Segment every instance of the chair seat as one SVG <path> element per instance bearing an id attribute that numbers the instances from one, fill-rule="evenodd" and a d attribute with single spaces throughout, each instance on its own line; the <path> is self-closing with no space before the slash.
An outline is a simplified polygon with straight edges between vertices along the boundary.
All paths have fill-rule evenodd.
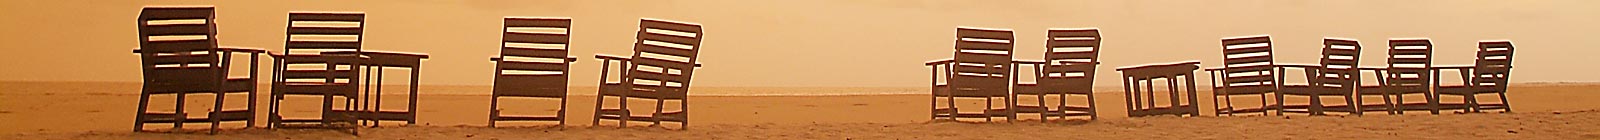
<path id="1" fill-rule="evenodd" d="M 1268 104 L 1268 105 L 1260 107 L 1248 107 L 1244 108 L 1230 107 L 1222 107 L 1217 109 L 1216 111 L 1218 114 L 1237 113 L 1258 113 L 1270 111 L 1277 109 L 1273 106 L 1277 106 L 1274 104 Z"/>
<path id="2" fill-rule="evenodd" d="M 687 121 L 687 112 L 683 111 L 674 111 L 670 112 L 664 112 L 656 114 L 654 114 L 654 119 L 662 121 L 681 122 Z"/>
<path id="3" fill-rule="evenodd" d="M 1011 112 L 1006 109 L 991 109 L 985 110 L 981 112 L 976 113 L 964 112 L 960 112 L 955 108 L 937 108 L 933 110 L 937 117 L 948 117 L 953 116 L 957 118 L 978 118 L 999 117 L 1003 117 L 1010 116 Z"/>

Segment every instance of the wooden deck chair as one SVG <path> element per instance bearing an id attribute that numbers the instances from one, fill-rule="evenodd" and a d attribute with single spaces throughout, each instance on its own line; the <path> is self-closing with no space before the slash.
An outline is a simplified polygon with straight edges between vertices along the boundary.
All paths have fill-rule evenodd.
<path id="1" fill-rule="evenodd" d="M 1388 68 L 1383 72 L 1385 83 L 1381 90 L 1395 97 L 1395 113 L 1399 114 L 1403 114 L 1407 111 L 1428 111 L 1433 114 L 1438 114 L 1437 103 L 1434 99 L 1434 93 L 1430 90 L 1432 86 L 1431 75 L 1434 75 L 1429 71 L 1433 67 L 1431 62 L 1433 45 L 1429 39 L 1423 38 L 1391 38 L 1389 41 L 1390 50 L 1389 48 Z M 1420 95 L 1423 102 L 1418 102 L 1406 100 L 1407 95 Z"/>
<path id="2" fill-rule="evenodd" d="M 1240 113 L 1261 113 L 1265 115 L 1281 106 L 1277 103 L 1268 101 L 1269 93 L 1276 94 L 1278 84 L 1276 79 L 1278 74 L 1274 70 L 1275 65 L 1273 61 L 1272 44 L 1269 35 L 1260 35 L 1225 38 L 1221 39 L 1223 48 L 1222 52 L 1224 56 L 1224 67 L 1206 69 L 1212 76 L 1212 90 L 1214 94 L 1214 106 L 1218 116 L 1225 114 L 1231 116 Z M 1259 107 L 1251 107 L 1247 108 L 1235 106 L 1232 99 L 1240 96 L 1258 96 L 1261 103 Z M 1278 115 L 1282 114 L 1281 110 Z"/>
<path id="3" fill-rule="evenodd" d="M 269 117 L 270 128 L 295 127 L 348 127 L 353 129 L 362 113 L 357 107 L 361 89 L 361 64 L 368 58 L 355 54 L 323 54 L 324 52 L 345 51 L 361 51 L 362 31 L 364 27 L 364 13 L 357 13 L 290 12 L 288 16 L 284 54 L 274 54 L 275 62 L 271 107 Z M 319 117 L 309 118 L 287 118 L 283 101 L 289 97 L 313 98 L 321 100 Z M 335 101 L 342 101 L 342 105 Z"/>
<path id="4" fill-rule="evenodd" d="M 602 61 L 602 81 L 598 95 L 593 124 L 598 126 L 601 120 L 618 120 L 618 127 L 625 127 L 631 121 L 649 122 L 658 127 L 663 121 L 680 123 L 680 129 L 687 129 L 689 104 L 687 95 L 695 69 L 701 66 L 696 62 L 703 34 L 700 24 L 647 18 L 641 20 L 637 33 L 634 52 L 630 58 L 599 54 L 595 56 Z M 632 112 L 629 103 L 631 99 L 652 100 L 656 103 L 652 111 L 649 115 L 637 115 Z M 609 65 L 614 61 L 619 63 L 618 82 L 606 82 L 610 72 Z M 608 108 L 604 106 L 606 97 L 614 97 L 618 100 L 616 108 Z M 666 102 L 677 102 L 678 110 L 666 110 L 665 106 Z"/>
<path id="5" fill-rule="evenodd" d="M 1035 79 L 1036 83 L 1018 83 L 1015 88 L 1015 99 L 1026 95 L 1034 95 L 1038 104 L 1026 105 L 1020 102 L 1016 102 L 1016 112 L 1020 114 L 1026 113 L 1039 114 L 1041 120 L 1045 120 L 1049 117 L 1058 117 L 1063 120 L 1070 116 L 1088 116 L 1091 120 L 1096 118 L 1093 88 L 1096 68 L 1099 64 L 1098 57 L 1098 52 L 1100 44 L 1100 37 L 1098 29 L 1090 28 L 1086 29 L 1052 29 L 1048 31 L 1046 47 L 1045 60 L 1038 62 L 1031 62 L 1019 61 L 1019 64 L 1030 65 L 1034 70 Z M 1058 95 L 1057 108 L 1051 109 L 1047 104 L 1047 95 Z M 1075 95 L 1084 97 L 1087 103 L 1069 104 L 1068 98 Z"/>
<path id="6" fill-rule="evenodd" d="M 494 84 L 491 99 L 489 121 L 489 127 L 495 127 L 498 121 L 557 121 L 559 126 L 565 124 L 567 97 L 567 88 L 570 66 L 578 59 L 568 56 L 571 18 L 534 18 L 506 17 L 504 21 L 502 43 L 499 56 L 490 58 L 496 65 Z M 554 115 L 506 115 L 501 112 L 500 102 L 502 98 L 517 99 L 556 99 L 560 101 L 560 106 Z M 519 106 L 514 109 L 525 109 Z"/>
<path id="7" fill-rule="evenodd" d="M 133 126 L 135 132 L 144 131 L 145 123 L 173 123 L 172 129 L 181 129 L 185 123 L 211 123 L 209 134 L 215 134 L 221 122 L 245 121 L 246 128 L 255 127 L 255 115 L 257 59 L 266 50 L 249 48 L 232 48 L 218 47 L 216 36 L 215 7 L 144 7 L 137 19 L 140 43 L 139 48 L 132 51 L 140 56 L 143 78 L 139 104 Z M 190 117 L 186 112 L 186 97 L 196 93 L 214 95 L 214 104 L 204 117 Z M 150 98 L 155 95 L 175 95 L 174 112 L 152 112 L 149 108 Z M 232 57 L 236 54 L 247 54 L 250 59 L 249 76 L 236 78 L 230 73 Z M 246 93 L 248 107 L 241 109 L 224 109 L 224 100 L 229 95 L 240 95 L 236 93 Z"/>
<path id="8" fill-rule="evenodd" d="M 1283 107 L 1281 112 L 1300 113 L 1311 115 L 1325 115 L 1326 111 L 1345 112 L 1351 114 L 1358 112 L 1354 91 L 1358 83 L 1360 71 L 1358 69 L 1361 47 L 1356 39 L 1325 38 L 1320 65 L 1277 64 L 1279 73 L 1286 73 L 1291 69 L 1298 69 L 1303 70 L 1307 84 L 1303 85 L 1281 83 L 1278 98 Z M 1321 98 L 1325 96 L 1343 97 L 1345 103 L 1340 105 L 1327 106 Z M 1286 100 L 1286 96 L 1304 97 L 1310 100 L 1305 104 L 1290 105 Z M 1280 81 L 1284 81 L 1287 74 L 1279 74 Z"/>
<path id="9" fill-rule="evenodd" d="M 936 78 L 933 82 L 932 112 L 935 119 L 942 117 L 955 121 L 959 118 L 982 118 L 991 122 L 993 117 L 1006 117 L 1008 122 L 1016 118 L 1010 87 L 1017 79 L 1013 75 L 1015 71 L 1012 57 L 1014 45 L 1014 39 L 1013 32 L 1008 29 L 988 29 L 969 27 L 961 27 L 956 30 L 956 36 L 954 56 L 952 60 L 938 60 L 926 63 L 925 66 L 932 66 L 936 77 L 941 66 L 943 67 L 945 80 L 948 84 L 940 84 Z M 980 112 L 962 112 L 957 108 L 956 99 L 983 99 L 985 106 Z M 1000 98 L 1005 108 L 994 108 L 995 98 Z M 946 99 L 946 107 L 937 107 L 937 101 L 941 97 Z"/>
<path id="10" fill-rule="evenodd" d="M 1511 109 L 1506 94 L 1509 79 L 1514 48 L 1510 40 L 1487 40 L 1479 42 L 1479 48 L 1474 66 L 1446 66 L 1434 67 L 1435 91 L 1434 100 L 1440 100 L 1442 95 L 1462 96 L 1463 101 L 1459 103 L 1444 103 L 1440 102 L 1440 109 L 1462 110 L 1469 112 L 1481 112 L 1486 109 L 1491 110 L 1501 110 L 1509 113 Z M 1461 75 L 1463 83 L 1459 85 L 1445 85 L 1439 84 L 1439 76 L 1445 71 L 1454 71 Z M 1484 94 L 1497 94 L 1500 101 L 1499 103 L 1482 103 L 1477 100 L 1477 96 Z"/>

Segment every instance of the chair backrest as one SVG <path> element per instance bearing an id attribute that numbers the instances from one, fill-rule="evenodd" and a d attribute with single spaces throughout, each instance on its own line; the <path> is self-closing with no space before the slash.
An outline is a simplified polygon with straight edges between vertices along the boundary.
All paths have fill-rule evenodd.
<path id="1" fill-rule="evenodd" d="M 288 16 L 288 23 L 286 31 L 285 53 L 290 54 L 317 54 L 323 51 L 360 51 L 362 47 L 361 44 L 363 36 L 364 20 L 365 13 L 323 12 L 291 12 Z"/>
<path id="2" fill-rule="evenodd" d="M 523 18 L 509 17 L 504 19 L 504 25 L 500 55 L 501 61 L 497 61 L 497 72 L 493 94 L 501 96 L 565 97 L 567 88 L 569 67 L 565 59 L 568 54 L 571 22 L 571 18 Z"/>
<path id="3" fill-rule="evenodd" d="M 1222 86 L 1226 88 L 1226 94 L 1247 94 L 1273 92 L 1276 91 L 1276 77 L 1275 64 L 1273 60 L 1272 44 L 1269 36 L 1265 35 L 1250 36 L 1223 38 L 1221 40 L 1223 48 L 1222 52 L 1224 56 L 1223 81 Z"/>
<path id="4" fill-rule="evenodd" d="M 1475 86 L 1495 87 L 1499 91 L 1504 91 L 1509 78 L 1514 48 L 1510 40 L 1492 40 L 1490 41 L 1480 41 L 1474 71 L 1473 69 L 1472 81 Z"/>
<path id="5" fill-rule="evenodd" d="M 217 42 L 215 38 L 216 32 L 214 18 L 215 7 L 144 7 L 138 18 L 138 26 L 143 74 L 145 85 L 175 85 L 198 86 L 202 84 L 213 84 L 222 77 L 220 56 L 216 50 Z M 176 89 L 164 90 L 146 88 L 155 91 L 172 91 L 185 89 Z"/>
<path id="6" fill-rule="evenodd" d="M 1386 81 L 1389 85 L 1391 91 L 1402 92 L 1425 92 L 1430 86 L 1432 74 L 1430 70 L 1432 66 L 1431 60 L 1433 47 L 1429 39 L 1421 38 L 1398 38 L 1389 40 L 1390 49 L 1389 50 L 1388 69 L 1386 72 Z"/>
<path id="7" fill-rule="evenodd" d="M 949 66 L 952 73 L 948 84 L 953 89 L 951 93 L 956 96 L 1002 96 L 1008 94 L 1012 75 L 1012 57 L 1014 45 L 1014 36 L 1012 30 L 1002 29 L 987 29 L 967 27 L 959 27 L 956 32 L 955 50 L 953 60 L 953 65 Z"/>
<path id="8" fill-rule="evenodd" d="M 319 90 L 290 90 L 294 91 L 305 91 L 328 92 L 343 96 L 356 96 L 359 85 L 354 83 L 360 82 L 359 56 L 355 54 L 324 55 L 320 53 L 330 51 L 351 51 L 360 52 L 364 23 L 364 13 L 334 12 L 290 12 L 287 21 L 284 53 L 291 56 L 285 58 L 283 64 L 284 71 L 282 82 L 312 82 L 328 84 L 336 87 L 311 87 Z M 329 94 L 327 93 L 287 93 L 291 94 Z"/>
<path id="9" fill-rule="evenodd" d="M 641 97 L 652 97 L 660 99 L 685 99 L 691 81 L 703 35 L 701 25 L 692 23 L 647 18 L 641 20 L 637 33 L 635 46 L 628 72 L 623 82 L 631 82 L 636 89 L 645 89 L 651 91 L 652 95 L 641 95 Z"/>
<path id="10" fill-rule="evenodd" d="M 1359 79 L 1360 72 L 1358 68 L 1361 49 L 1361 46 L 1357 40 L 1352 39 L 1324 38 L 1324 44 L 1323 55 L 1320 63 L 1322 70 L 1316 72 L 1316 81 L 1312 84 L 1322 84 L 1319 86 L 1334 87 L 1338 87 L 1340 93 L 1352 93 L 1355 87 L 1361 86 L 1356 83 Z"/>
<path id="11" fill-rule="evenodd" d="M 1046 54 L 1044 58 L 1047 63 L 1042 70 L 1044 74 L 1036 81 L 1049 91 L 1072 91 L 1086 94 L 1091 91 L 1098 62 L 1098 51 L 1101 40 L 1098 29 L 1089 28 L 1087 29 L 1052 29 L 1047 32 Z M 1072 62 L 1077 63 L 1064 65 L 1060 62 Z"/>

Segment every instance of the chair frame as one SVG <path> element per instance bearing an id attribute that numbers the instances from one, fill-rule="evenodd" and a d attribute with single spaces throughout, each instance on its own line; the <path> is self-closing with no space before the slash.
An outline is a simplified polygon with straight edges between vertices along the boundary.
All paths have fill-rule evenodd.
<path id="1" fill-rule="evenodd" d="M 1099 64 L 1098 55 L 1101 39 L 1098 28 L 1083 28 L 1081 29 L 1051 29 L 1047 31 L 1045 61 L 1039 61 L 1017 60 L 1015 67 L 1020 68 L 1024 66 L 1032 67 L 1035 83 L 1017 83 L 1013 89 L 1015 93 L 1012 98 L 1018 98 L 1028 95 L 1033 95 L 1038 102 L 1033 105 L 1026 105 L 1014 100 L 1017 114 L 1038 114 L 1040 120 L 1047 120 L 1047 117 L 1057 117 L 1062 120 L 1072 116 L 1087 116 L 1091 120 L 1097 119 L 1093 89 L 1096 70 Z M 1070 105 L 1067 98 L 1075 95 L 1086 98 L 1086 105 Z M 1056 95 L 1058 99 L 1056 109 L 1050 109 L 1047 105 L 1047 95 Z M 1068 76 L 1071 74 L 1080 74 L 1077 76 Z"/>
<path id="2" fill-rule="evenodd" d="M 210 123 L 209 134 L 218 133 L 220 122 L 245 121 L 245 128 L 253 128 L 255 123 L 256 79 L 259 55 L 267 52 L 261 49 L 251 48 L 218 47 L 216 36 L 215 7 L 171 7 L 152 6 L 143 8 L 137 21 L 141 47 L 132 51 L 141 57 L 143 76 L 143 84 L 133 126 L 134 132 L 144 132 L 144 123 L 173 123 L 172 129 L 180 131 L 185 123 Z M 207 93 L 215 95 L 213 106 L 206 116 L 197 118 L 187 117 L 185 104 L 186 98 L 191 93 Z M 234 53 L 247 53 L 250 57 L 249 77 L 241 79 L 232 79 L 230 73 Z M 157 112 L 153 113 L 148 110 L 151 95 L 171 94 L 175 96 L 174 112 L 170 113 Z M 243 92 L 247 95 L 247 108 L 232 110 L 223 109 L 225 99 L 229 94 Z M 154 41 L 151 36 L 190 36 L 203 34 L 205 38 L 198 41 L 192 40 L 172 40 Z M 150 22 L 172 20 L 194 20 L 203 20 L 201 25 L 189 24 L 169 24 L 151 25 Z M 193 54 L 201 50 L 204 54 Z M 202 66 L 190 66 L 196 64 L 205 64 Z"/>
<path id="3" fill-rule="evenodd" d="M 1360 72 L 1359 65 L 1361 47 L 1357 40 L 1351 39 L 1325 38 L 1322 51 L 1322 57 L 1319 65 L 1277 64 L 1278 74 L 1278 81 L 1284 81 L 1289 69 L 1300 69 L 1305 73 L 1306 85 L 1296 85 L 1280 83 L 1279 88 L 1278 101 L 1283 107 L 1280 112 L 1303 113 L 1310 115 L 1326 115 L 1325 112 L 1332 111 L 1353 114 L 1358 113 L 1355 92 L 1355 87 L 1360 85 L 1359 77 Z M 1342 96 L 1347 104 L 1338 106 L 1326 106 L 1320 98 L 1324 96 Z M 1309 101 L 1307 105 L 1287 105 L 1286 96 L 1308 97 Z M 1343 48 L 1339 46 L 1347 46 L 1351 48 Z"/>
<path id="4" fill-rule="evenodd" d="M 558 126 L 565 126 L 568 99 L 567 86 L 570 75 L 570 66 L 578 60 L 574 57 L 567 56 L 570 45 L 571 24 L 572 18 L 536 18 L 506 17 L 504 21 L 502 41 L 499 55 L 489 59 L 496 64 L 494 90 L 491 96 L 491 100 L 488 127 L 496 127 L 496 122 L 505 121 L 556 121 Z M 499 103 L 502 98 L 545 99 L 555 98 L 559 100 L 560 106 L 554 116 L 520 115 L 504 115 Z M 565 30 L 561 33 L 521 32 L 512 31 L 513 28 L 560 28 Z M 510 43 L 557 44 L 561 44 L 561 48 L 538 48 L 512 47 Z M 531 71 L 560 72 L 556 75 L 506 74 L 507 70 L 514 71 Z M 559 63 L 516 60 L 520 58 L 528 58 L 561 59 Z M 560 78 L 558 81 L 547 78 Z"/>
<path id="5" fill-rule="evenodd" d="M 946 60 L 937 60 L 923 63 L 931 68 L 933 72 L 931 106 L 931 118 L 936 119 L 944 117 L 956 122 L 958 118 L 984 118 L 986 122 L 992 122 L 994 117 L 1005 117 L 1008 123 L 1016 119 L 1014 96 L 1009 88 L 1018 80 L 1015 75 L 1017 71 L 1012 55 L 1015 41 L 1012 31 L 1008 29 L 993 29 L 973 27 L 958 27 L 956 31 L 956 37 L 954 45 L 953 58 Z M 985 100 L 985 107 L 981 113 L 961 113 L 955 104 L 957 99 L 970 99 L 979 98 Z M 938 78 L 940 66 L 944 68 L 944 75 L 948 84 L 940 85 Z M 1000 98 L 1005 108 L 996 110 L 993 105 L 996 98 Z M 939 97 L 946 98 L 947 105 L 944 109 L 937 106 Z M 976 67 L 967 65 L 981 65 Z M 984 75 L 982 76 L 968 76 L 970 75 Z"/>
<path id="6" fill-rule="evenodd" d="M 1512 59 L 1514 52 L 1514 48 L 1510 40 L 1486 40 L 1479 42 L 1476 61 L 1473 66 L 1437 66 L 1432 68 L 1434 83 L 1434 102 L 1439 102 L 1439 110 L 1460 110 L 1477 113 L 1485 109 L 1496 109 L 1511 112 L 1509 101 L 1506 96 L 1512 65 Z M 1442 85 L 1440 76 L 1447 71 L 1454 71 L 1461 76 L 1462 85 Z M 1481 104 L 1476 97 L 1481 94 L 1495 94 L 1500 99 L 1501 103 Z M 1443 103 L 1440 97 L 1446 95 L 1463 97 L 1462 103 Z"/>
<path id="7" fill-rule="evenodd" d="M 1212 76 L 1213 106 L 1217 116 L 1225 115 L 1232 116 L 1238 113 L 1250 113 L 1259 112 L 1263 115 L 1267 115 L 1274 110 L 1278 110 L 1278 115 L 1282 115 L 1281 108 L 1281 103 L 1269 103 L 1267 97 L 1274 96 L 1267 93 L 1277 94 L 1280 79 L 1275 79 L 1281 74 L 1274 70 L 1276 65 L 1273 61 L 1272 43 L 1269 35 L 1230 37 L 1221 39 L 1224 67 L 1204 69 Z M 1241 109 L 1234 107 L 1232 100 L 1236 96 L 1260 96 L 1261 108 L 1253 108 Z M 1260 56 L 1243 56 L 1239 58 L 1227 58 L 1231 55 L 1242 55 L 1254 53 L 1266 53 Z M 1248 44 L 1266 44 L 1262 46 L 1246 46 L 1233 49 L 1229 46 L 1244 45 Z M 1253 73 L 1257 74 L 1253 76 L 1229 76 L 1238 73 Z M 1236 83 L 1255 84 L 1254 87 L 1234 86 Z M 1256 63 L 1266 63 L 1262 64 L 1250 65 Z"/>
<path id="8" fill-rule="evenodd" d="M 1438 103 L 1435 94 L 1431 89 L 1436 82 L 1432 80 L 1434 73 L 1430 71 L 1433 67 L 1432 58 L 1433 46 L 1429 38 L 1390 38 L 1389 43 L 1389 56 L 1387 69 L 1382 70 L 1383 85 L 1381 90 L 1394 98 L 1393 110 L 1395 114 L 1403 114 L 1407 111 L 1428 111 L 1432 114 L 1439 114 Z M 1419 103 L 1407 102 L 1406 95 L 1419 95 L 1423 96 L 1425 102 Z"/>
<path id="9" fill-rule="evenodd" d="M 633 53 L 631 58 L 627 58 L 601 54 L 595 56 L 602 64 L 600 89 L 597 94 L 593 126 L 599 126 L 601 120 L 617 120 L 618 127 L 626 127 L 630 121 L 650 122 L 652 126 L 660 126 L 662 121 L 680 123 L 680 130 L 686 130 L 689 123 L 689 101 L 688 94 L 695 69 L 701 67 L 697 59 L 704 34 L 701 25 L 694 23 L 645 18 L 640 21 Z M 632 99 L 652 100 L 656 103 L 652 114 L 645 116 L 634 116 L 628 103 Z M 611 74 L 610 64 L 614 61 L 619 64 L 617 74 L 619 83 L 606 83 Z M 665 111 L 664 104 L 669 101 L 678 101 L 680 110 L 675 111 Z M 617 97 L 618 108 L 605 108 L 606 97 Z M 659 57 L 681 57 L 685 59 L 680 62 Z M 685 48 L 662 46 L 661 43 L 681 45 Z M 640 85 L 636 81 L 657 84 L 655 85 Z M 671 86 L 669 82 L 680 83 L 677 87 Z M 645 69 L 640 66 L 654 67 L 659 69 Z M 683 35 L 692 33 L 692 37 Z M 674 69 L 680 73 L 673 74 Z"/>

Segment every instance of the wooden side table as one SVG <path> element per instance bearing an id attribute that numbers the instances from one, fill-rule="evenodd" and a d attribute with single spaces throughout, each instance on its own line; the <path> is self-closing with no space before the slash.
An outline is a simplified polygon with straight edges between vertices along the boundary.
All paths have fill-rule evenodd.
<path id="1" fill-rule="evenodd" d="M 363 85 L 370 89 L 362 95 L 362 112 L 358 117 L 362 120 L 375 122 L 371 125 L 377 126 L 376 121 L 406 121 L 407 125 L 416 124 L 418 92 L 420 67 L 420 62 L 428 58 L 427 54 L 420 54 L 393 52 L 361 51 L 360 52 L 348 51 L 330 51 L 321 54 L 359 54 L 367 58 L 361 64 L 366 72 Z M 409 97 L 406 110 L 401 111 L 386 111 L 382 106 L 383 80 L 385 68 L 397 68 L 410 69 L 409 90 Z M 372 71 L 377 71 L 377 75 L 372 75 Z M 373 88 L 377 90 L 369 90 Z"/>
<path id="2" fill-rule="evenodd" d="M 1200 112 L 1196 103 L 1198 99 L 1194 79 L 1194 73 L 1199 67 L 1200 61 L 1184 61 L 1174 63 L 1141 65 L 1117 68 L 1117 71 L 1121 72 L 1124 86 L 1127 104 L 1127 111 L 1131 117 L 1154 116 L 1158 115 L 1199 116 Z M 1154 82 L 1157 78 L 1167 81 L 1170 103 L 1164 106 L 1158 106 L 1155 97 Z M 1182 96 L 1187 96 L 1187 101 L 1182 100 Z M 1187 90 L 1180 93 L 1180 89 Z M 1181 86 L 1179 80 L 1183 80 Z"/>

